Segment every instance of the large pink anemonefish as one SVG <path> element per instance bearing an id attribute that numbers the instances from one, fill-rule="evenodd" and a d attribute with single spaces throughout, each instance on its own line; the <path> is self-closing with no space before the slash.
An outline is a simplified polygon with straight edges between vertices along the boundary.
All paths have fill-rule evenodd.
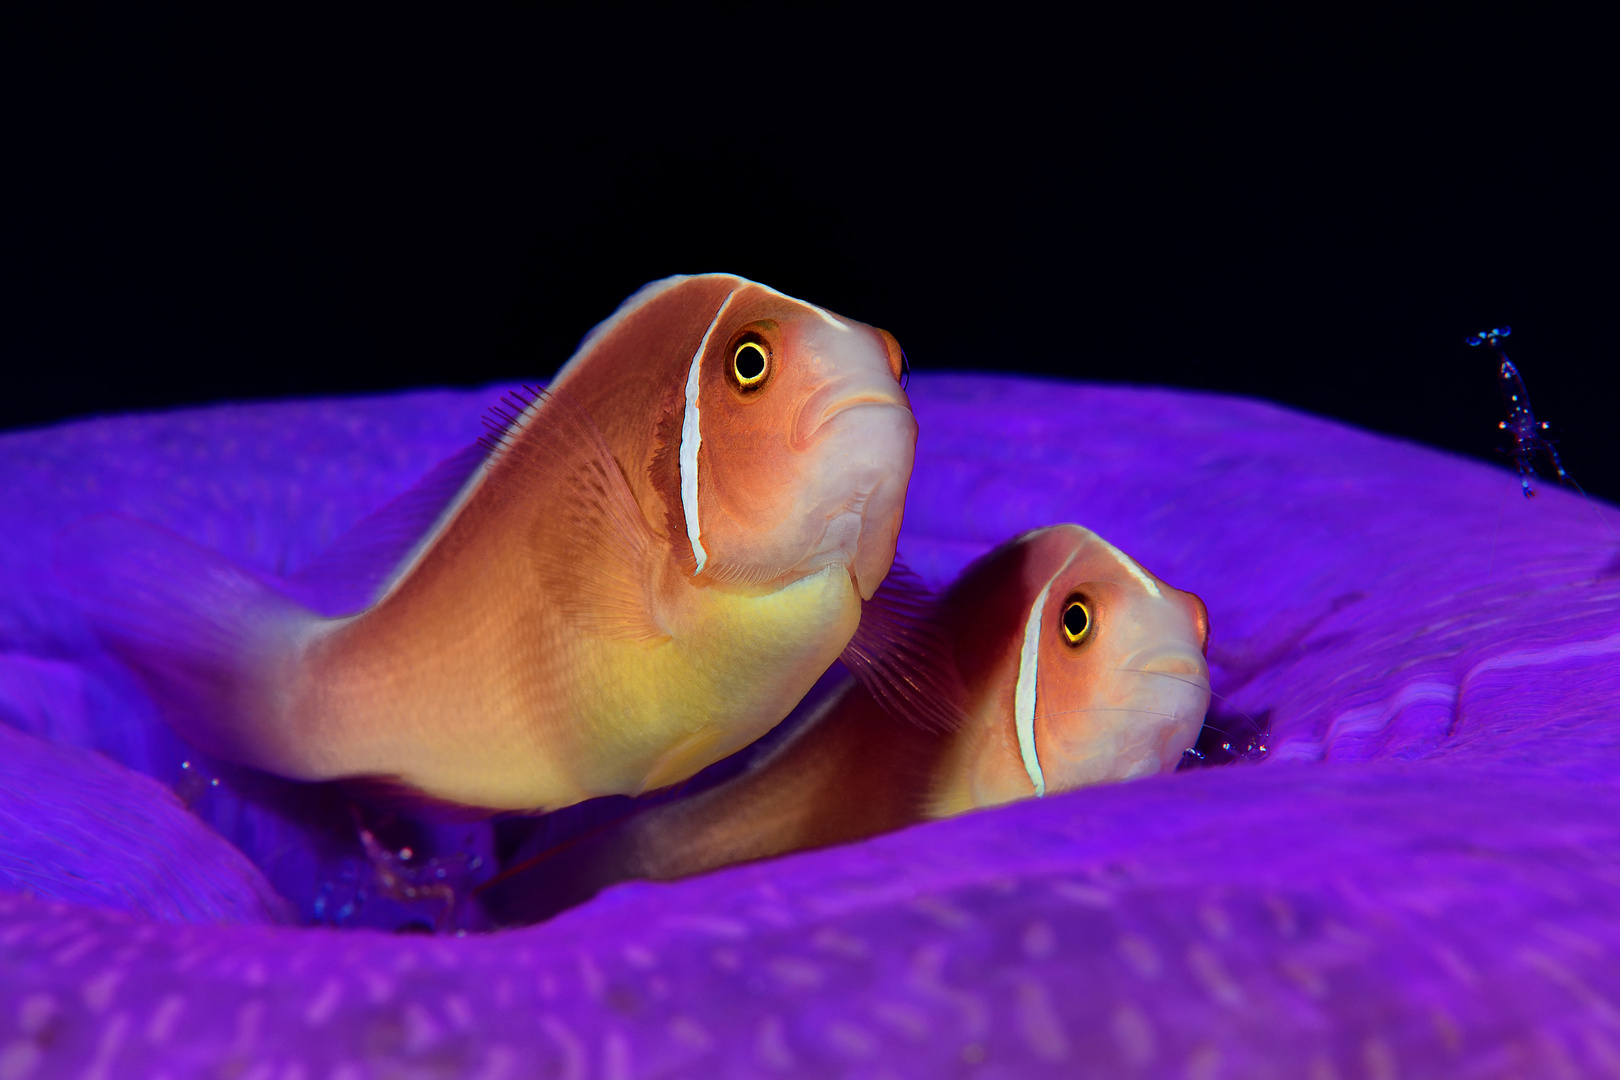
<path id="1" fill-rule="evenodd" d="M 736 276 L 713 274 L 665 279 L 644 287 L 590 334 L 546 391 L 510 404 L 489 447 L 458 456 L 342 542 L 326 564 L 305 569 L 304 581 L 372 571 L 376 584 L 353 609 L 329 618 L 296 601 L 298 580 L 281 586 L 152 527 L 114 518 L 93 521 L 64 536 L 58 563 L 105 637 L 146 678 L 172 726 L 202 750 L 300 781 L 372 777 L 429 800 L 484 809 L 537 810 L 670 784 L 753 741 L 783 719 L 855 635 L 863 606 L 890 570 L 918 433 L 901 381 L 903 354 L 891 335 Z"/>

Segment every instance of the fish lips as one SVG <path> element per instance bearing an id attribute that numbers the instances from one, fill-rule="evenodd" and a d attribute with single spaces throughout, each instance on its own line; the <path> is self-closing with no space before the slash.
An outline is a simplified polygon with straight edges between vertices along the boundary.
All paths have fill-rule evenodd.
<path id="1" fill-rule="evenodd" d="M 833 379 L 808 396 L 798 410 L 793 422 L 792 442 L 797 449 L 806 450 L 833 433 L 832 425 L 838 417 L 855 410 L 872 408 L 901 410 L 909 415 L 911 411 L 909 399 L 898 383 L 864 375 L 846 376 Z M 912 426 L 915 438 L 915 422 L 913 417 Z"/>

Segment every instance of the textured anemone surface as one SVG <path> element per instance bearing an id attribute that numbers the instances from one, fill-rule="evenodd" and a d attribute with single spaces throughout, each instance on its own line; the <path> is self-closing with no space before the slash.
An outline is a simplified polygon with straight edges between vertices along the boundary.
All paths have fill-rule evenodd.
<path id="1" fill-rule="evenodd" d="M 1047 798 L 674 883 L 622 885 L 542 926 L 493 934 L 391 935 L 411 911 L 368 887 L 352 852 L 355 824 L 321 786 L 280 785 L 201 760 L 167 733 L 137 678 L 105 653 L 51 570 L 54 537 L 73 521 L 110 510 L 151 520 L 267 573 L 289 573 L 477 433 L 490 393 L 424 393 L 350 401 L 238 406 L 76 423 L 0 440 L 0 869 L 0 1077 L 145 1075 L 266 1077 L 1038 1076 L 1357 1077 L 1620 1075 L 1620 792 L 1611 778 L 1620 732 L 1620 586 L 1614 511 L 1551 488 L 1527 502 L 1508 472 L 1249 400 L 1156 390 L 935 375 L 910 387 L 922 431 L 901 549 L 911 566 L 938 583 L 1014 532 L 1063 520 L 1091 527 L 1209 606 L 1216 723 L 1264 749 L 1226 766 Z M 496 856 L 488 826 L 436 826 L 421 840 L 467 875 Z"/>

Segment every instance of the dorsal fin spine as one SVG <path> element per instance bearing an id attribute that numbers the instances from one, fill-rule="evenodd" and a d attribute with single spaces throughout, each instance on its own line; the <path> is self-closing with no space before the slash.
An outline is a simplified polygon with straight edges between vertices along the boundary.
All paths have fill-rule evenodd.
<path id="1" fill-rule="evenodd" d="M 545 395 L 544 386 L 524 384 L 502 395 L 498 403 L 490 407 L 481 420 L 487 432 L 476 441 L 494 456 L 510 447 L 528 421 L 537 405 Z"/>

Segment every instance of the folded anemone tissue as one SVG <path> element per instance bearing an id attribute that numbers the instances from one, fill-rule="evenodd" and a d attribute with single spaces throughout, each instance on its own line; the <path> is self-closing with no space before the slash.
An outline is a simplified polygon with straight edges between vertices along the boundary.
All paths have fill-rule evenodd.
<path id="1" fill-rule="evenodd" d="M 936 586 L 1008 536 L 1061 521 L 1082 523 L 1208 606 L 1212 700 L 1203 767 L 1012 803 L 865 840 L 664 883 L 625 883 L 538 925 L 489 932 L 465 898 L 529 837 L 487 820 L 420 820 L 355 800 L 337 784 L 296 784 L 195 754 L 167 728 L 147 687 L 92 631 L 83 598 L 56 573 L 64 530 L 109 512 L 149 521 L 266 576 L 288 575 L 471 440 L 499 390 L 233 406 L 77 422 L 0 440 L 0 1077 L 233 1075 L 258 1077 L 479 1076 L 1309 1076 L 1364 1077 L 1594 1075 L 1620 1067 L 1620 798 L 1611 767 L 1620 739 L 1620 512 L 1549 486 L 1527 501 L 1511 472 L 1247 399 L 1158 390 L 935 374 L 909 384 L 920 436 L 899 546 L 907 565 Z M 589 803 L 550 815 L 553 840 L 617 810 Z"/>

